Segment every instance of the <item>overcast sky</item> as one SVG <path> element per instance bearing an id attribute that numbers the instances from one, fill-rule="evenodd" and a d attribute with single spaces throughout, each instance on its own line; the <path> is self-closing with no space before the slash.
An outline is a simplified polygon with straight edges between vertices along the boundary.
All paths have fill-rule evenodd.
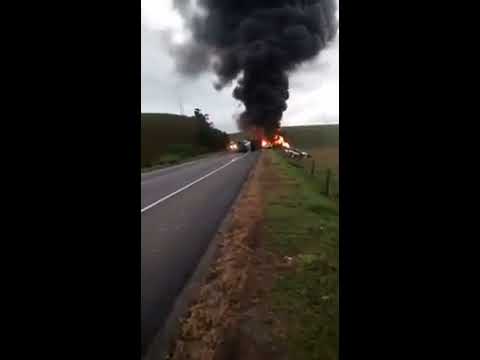
<path id="1" fill-rule="evenodd" d="M 180 113 L 182 104 L 184 113 L 190 115 L 195 107 L 200 107 L 204 112 L 208 113 L 215 126 L 227 132 L 236 132 L 237 128 L 233 116 L 236 112 L 240 112 L 242 107 L 232 96 L 233 85 L 217 92 L 213 87 L 214 73 L 205 73 L 195 78 L 188 78 L 176 72 L 173 60 L 169 55 L 162 36 L 164 30 L 173 31 L 179 42 L 184 34 L 181 17 L 172 8 L 172 0 L 141 0 L 142 14 L 141 49 L 141 112 L 152 112 Z M 304 64 L 290 76 L 290 96 L 287 110 L 283 116 L 282 125 L 300 125 L 330 123 L 339 123 L 339 34 L 336 38 L 329 48 L 323 50 L 314 61 Z"/>

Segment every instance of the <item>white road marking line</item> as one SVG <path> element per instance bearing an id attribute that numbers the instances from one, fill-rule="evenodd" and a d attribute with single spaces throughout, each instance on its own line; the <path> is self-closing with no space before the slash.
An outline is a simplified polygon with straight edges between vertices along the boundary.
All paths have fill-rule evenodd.
<path id="1" fill-rule="evenodd" d="M 164 168 L 154 170 L 147 172 L 141 174 L 141 177 L 146 179 L 142 179 L 141 184 L 142 185 L 152 182 L 156 181 L 156 176 L 152 176 L 161 173 L 167 170 L 176 169 L 184 166 L 198 163 L 205 159 L 215 159 L 214 155 L 211 157 L 205 157 L 204 159 L 200 159 L 187 162 L 176 165 L 168 166 Z"/>
<path id="2" fill-rule="evenodd" d="M 248 155 L 248 153 L 247 153 L 242 156 L 238 157 L 237 157 L 231 160 L 227 163 L 214 170 L 199 178 L 194 181 L 175 191 L 165 196 L 151 204 L 141 209 L 141 213 L 142 213 L 151 208 L 166 200 L 187 189 L 199 182 L 203 180 L 217 172 L 230 165 L 236 161 L 241 159 Z"/>
<path id="3" fill-rule="evenodd" d="M 191 161 L 176 165 L 170 166 L 163 168 L 154 170 L 140 174 L 144 177 L 145 177 L 148 175 L 160 173 L 166 170 L 168 170 L 181 167 L 186 165 L 193 164 L 201 160 L 194 160 L 196 161 Z M 150 179 L 148 179 L 144 181 L 148 181 Z"/>

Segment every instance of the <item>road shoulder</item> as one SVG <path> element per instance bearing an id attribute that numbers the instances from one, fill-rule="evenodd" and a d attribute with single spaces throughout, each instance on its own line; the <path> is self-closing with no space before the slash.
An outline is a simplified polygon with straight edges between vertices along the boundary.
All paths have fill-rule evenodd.
<path id="1" fill-rule="evenodd" d="M 217 253 L 205 279 L 180 326 L 180 331 L 169 358 L 177 360 L 193 359 L 197 360 L 284 359 L 336 359 L 338 338 L 337 287 L 338 209 L 335 203 L 324 197 L 317 190 L 314 181 L 272 151 L 264 151 L 261 155 L 254 172 L 232 211 L 232 217 L 227 230 L 219 235 Z"/>

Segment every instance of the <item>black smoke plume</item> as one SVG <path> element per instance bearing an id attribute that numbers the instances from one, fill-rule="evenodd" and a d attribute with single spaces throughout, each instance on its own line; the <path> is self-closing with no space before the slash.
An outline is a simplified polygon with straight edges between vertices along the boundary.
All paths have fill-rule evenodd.
<path id="1" fill-rule="evenodd" d="M 205 70 L 210 63 L 218 77 L 215 87 L 219 90 L 236 79 L 238 80 L 232 96 L 244 104 L 246 110 L 239 116 L 239 125 L 243 130 L 253 126 L 262 128 L 270 135 L 279 127 L 282 116 L 287 107 L 286 101 L 289 97 L 289 87 L 288 74 L 303 62 L 314 58 L 335 36 L 337 29 L 335 0 L 197 0 L 196 6 L 192 6 L 192 0 L 175 0 L 175 6 L 183 16 L 192 34 L 192 41 L 174 51 L 179 67 L 184 73 L 191 74 Z"/>

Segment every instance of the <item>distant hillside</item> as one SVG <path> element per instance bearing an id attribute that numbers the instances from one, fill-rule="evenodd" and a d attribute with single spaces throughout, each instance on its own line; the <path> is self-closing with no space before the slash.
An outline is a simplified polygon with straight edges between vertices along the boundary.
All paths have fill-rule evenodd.
<path id="1" fill-rule="evenodd" d="M 282 132 L 287 141 L 288 141 L 295 147 L 307 149 L 311 148 L 326 147 L 338 146 L 339 142 L 339 127 L 338 123 L 333 125 L 320 125 L 296 126 L 282 127 Z M 242 133 L 229 134 L 231 138 L 237 140 L 242 139 L 246 136 Z"/>
<path id="2" fill-rule="evenodd" d="M 157 114 L 141 114 L 141 151 L 142 167 L 146 166 L 150 166 L 154 164 L 168 151 L 168 147 L 174 144 L 193 144 L 197 142 L 198 128 L 193 117 L 189 117 L 171 114 L 165 114 L 159 113 Z"/>
<path id="3" fill-rule="evenodd" d="M 323 125 L 301 126 L 284 127 L 282 130 L 286 139 L 292 143 L 292 145 L 302 148 L 325 147 L 338 146 L 339 142 L 339 124 L 333 125 Z"/>
<path id="4" fill-rule="evenodd" d="M 218 130 L 206 129 L 197 118 L 173 114 L 161 113 L 142 113 L 141 118 L 141 168 L 167 162 L 174 162 L 181 158 L 192 156 L 215 150 L 205 143 L 205 137 L 210 135 Z"/>

